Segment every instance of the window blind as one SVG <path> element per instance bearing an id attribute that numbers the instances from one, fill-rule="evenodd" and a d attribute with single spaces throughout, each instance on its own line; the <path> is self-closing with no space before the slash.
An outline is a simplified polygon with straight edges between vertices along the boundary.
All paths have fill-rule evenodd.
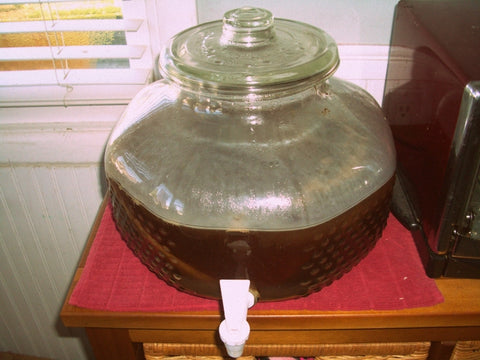
<path id="1" fill-rule="evenodd" d="M 145 0 L 38 0 L 34 1 L 20 0 L 0 0 L 0 106 L 35 106 L 93 104 L 126 104 L 146 84 L 152 79 L 152 52 L 150 48 L 148 23 L 146 19 Z"/>

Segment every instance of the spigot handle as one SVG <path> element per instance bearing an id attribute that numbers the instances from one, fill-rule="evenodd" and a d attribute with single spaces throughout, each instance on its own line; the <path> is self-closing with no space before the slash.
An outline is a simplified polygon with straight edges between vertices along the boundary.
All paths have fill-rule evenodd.
<path id="1" fill-rule="evenodd" d="M 249 336 L 250 327 L 247 321 L 247 311 L 249 307 L 253 306 L 254 302 L 254 296 L 249 290 L 250 284 L 250 280 L 229 280 L 221 279 L 220 285 L 225 318 L 220 325 L 219 331 L 221 339 L 225 344 L 229 356 L 236 358 L 242 355 L 244 345 Z"/>

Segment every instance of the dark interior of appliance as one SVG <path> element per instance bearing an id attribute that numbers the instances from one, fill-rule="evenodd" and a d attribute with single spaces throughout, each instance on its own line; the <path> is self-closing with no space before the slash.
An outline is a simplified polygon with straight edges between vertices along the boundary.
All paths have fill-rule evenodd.
<path id="1" fill-rule="evenodd" d="M 390 51 L 383 103 L 383 108 L 391 127 L 397 152 L 397 182 L 394 190 L 392 212 L 412 233 L 425 266 L 427 274 L 433 276 L 480 278 L 480 208 L 479 204 L 480 132 L 480 107 L 478 98 L 465 96 L 479 87 L 480 73 L 480 2 L 473 0 L 453 1 L 420 1 L 408 0 L 397 3 L 393 22 Z"/>

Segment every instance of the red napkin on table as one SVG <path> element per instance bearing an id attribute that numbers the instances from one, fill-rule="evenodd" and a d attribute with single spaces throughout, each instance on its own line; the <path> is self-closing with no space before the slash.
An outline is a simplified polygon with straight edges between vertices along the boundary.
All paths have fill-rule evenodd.
<path id="1" fill-rule="evenodd" d="M 443 302 L 443 298 L 434 281 L 426 276 L 410 233 L 391 214 L 382 237 L 372 251 L 350 272 L 321 291 L 299 299 L 283 301 L 257 303 L 253 310 L 371 310 L 391 310 L 430 306 Z M 81 307 L 106 311 L 140 311 L 151 312 L 219 310 L 220 302 L 186 294 L 168 285 L 145 267 L 129 249 L 116 229 L 111 213 L 111 207 L 107 206 L 91 248 L 81 277 L 73 291 L 69 304 Z"/>

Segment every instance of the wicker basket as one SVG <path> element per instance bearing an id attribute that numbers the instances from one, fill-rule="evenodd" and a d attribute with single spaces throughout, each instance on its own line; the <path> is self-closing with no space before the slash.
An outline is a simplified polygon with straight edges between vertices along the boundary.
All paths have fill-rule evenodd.
<path id="1" fill-rule="evenodd" d="M 454 349 L 450 360 L 480 360 L 480 340 L 478 341 L 461 341 L 457 342 Z"/>
<path id="2" fill-rule="evenodd" d="M 257 356 L 284 357 L 310 357 L 316 360 L 423 360 L 427 359 L 430 346 L 430 342 L 416 342 L 412 343 L 378 343 L 350 344 L 286 345 L 246 345 L 244 351 L 244 357 L 238 358 L 241 360 L 250 360 Z M 147 343 L 143 343 L 146 360 L 182 360 L 218 360 L 225 356 L 221 349 L 213 345 Z"/>

